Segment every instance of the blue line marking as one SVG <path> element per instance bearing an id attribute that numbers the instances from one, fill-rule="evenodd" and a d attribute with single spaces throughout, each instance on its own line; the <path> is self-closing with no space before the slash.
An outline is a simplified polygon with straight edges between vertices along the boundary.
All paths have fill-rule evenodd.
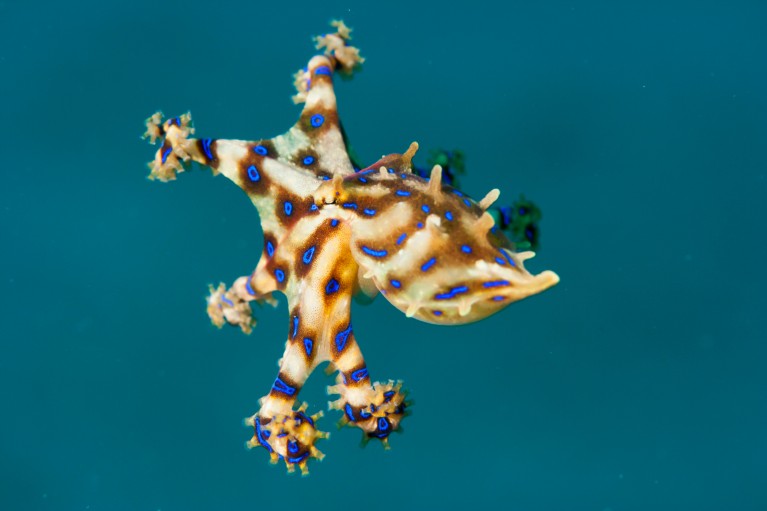
<path id="1" fill-rule="evenodd" d="M 342 207 L 348 209 L 357 209 L 357 204 L 352 202 L 347 202 L 343 204 Z"/>
<path id="2" fill-rule="evenodd" d="M 337 350 L 340 353 L 345 348 L 348 338 L 352 331 L 352 324 L 350 323 L 348 327 L 344 330 L 338 333 L 335 338 L 335 342 Z"/>
<path id="3" fill-rule="evenodd" d="M 166 162 L 168 157 L 172 150 L 172 147 L 169 147 L 163 152 L 161 162 L 163 164 L 167 163 Z"/>
<path id="4" fill-rule="evenodd" d="M 324 121 L 324 116 L 321 114 L 316 114 L 311 117 L 310 121 L 312 126 L 316 128 L 317 128 L 323 125 Z"/>
<path id="5" fill-rule="evenodd" d="M 208 159 L 212 161 L 213 157 L 210 147 L 212 140 L 208 138 L 204 139 L 202 139 L 202 141 L 203 149 Z"/>
<path id="6" fill-rule="evenodd" d="M 421 229 L 422 227 L 423 229 L 424 224 L 422 222 L 418 222 L 417 224 L 417 228 Z"/>
<path id="7" fill-rule="evenodd" d="M 358 180 L 358 181 L 363 183 L 367 183 L 368 181 L 367 179 L 363 177 L 359 177 Z"/>
<path id="8" fill-rule="evenodd" d="M 296 315 L 293 318 L 293 327 L 292 338 L 295 338 L 298 329 L 299 323 L 299 317 L 300 316 Z"/>
<path id="9" fill-rule="evenodd" d="M 296 453 L 297 453 L 299 449 L 298 445 L 296 441 L 291 441 L 289 442 L 288 443 L 288 451 L 295 454 Z"/>
<path id="10" fill-rule="evenodd" d="M 470 203 L 469 199 L 465 198 L 466 199 L 463 199 L 464 204 L 468 207 L 471 207 L 471 203 Z"/>
<path id="11" fill-rule="evenodd" d="M 249 179 L 254 182 L 256 182 L 260 180 L 260 174 L 257 169 L 254 165 L 251 165 L 247 170 Z"/>
<path id="12" fill-rule="evenodd" d="M 463 245 L 461 248 L 462 251 L 467 254 L 472 252 L 472 251 L 471 247 L 467 245 Z"/>
<path id="13" fill-rule="evenodd" d="M 452 221 L 453 219 L 453 215 L 451 211 L 446 211 L 445 213 L 445 217 L 448 221 Z"/>
<path id="14" fill-rule="evenodd" d="M 434 298 L 438 300 L 449 299 L 459 294 L 462 294 L 468 292 L 468 286 L 459 286 L 457 287 L 451 288 L 449 292 L 435 295 Z"/>
<path id="15" fill-rule="evenodd" d="M 295 457 L 288 457 L 286 458 L 288 462 L 293 463 L 299 463 L 305 459 L 310 455 L 310 454 L 309 450 L 303 454 Z"/>
<path id="16" fill-rule="evenodd" d="M 254 147 L 254 152 L 262 156 L 267 156 L 268 152 L 267 148 L 264 146 L 259 144 Z"/>
<path id="17" fill-rule="evenodd" d="M 434 310 L 433 313 L 436 316 L 440 316 L 444 313 L 440 310 Z"/>
<path id="18" fill-rule="evenodd" d="M 393 174 L 395 173 L 395 170 L 392 168 L 388 168 L 388 173 Z"/>
<path id="19" fill-rule="evenodd" d="M 421 206 L 421 208 L 425 213 L 429 213 L 430 209 L 428 205 L 425 204 Z"/>
<path id="20" fill-rule="evenodd" d="M 313 340 L 307 337 L 303 339 L 304 346 L 307 356 L 311 356 L 313 347 Z"/>
<path id="21" fill-rule="evenodd" d="M 368 370 L 365 368 L 354 371 L 351 375 L 351 378 L 356 382 L 358 382 L 368 376 Z"/>
<path id="22" fill-rule="evenodd" d="M 394 193 L 399 196 L 406 197 L 411 195 L 411 192 L 404 190 L 398 190 Z"/>
<path id="23" fill-rule="evenodd" d="M 271 257 L 274 255 L 274 247 L 271 241 L 267 241 L 266 248 L 268 256 Z"/>
<path id="24" fill-rule="evenodd" d="M 234 303 L 230 300 L 224 295 L 222 295 L 221 298 L 221 300 L 230 306 L 234 307 Z"/>
<path id="25" fill-rule="evenodd" d="M 459 191 L 455 189 L 453 190 L 452 190 L 454 194 L 458 196 L 459 197 L 463 197 L 463 194 Z"/>
<path id="26" fill-rule="evenodd" d="M 500 295 L 496 296 L 494 296 L 493 299 L 495 301 L 501 301 L 505 299 L 505 297 Z"/>
<path id="27" fill-rule="evenodd" d="M 399 280 L 391 279 L 390 282 L 391 285 L 396 288 L 401 288 L 401 283 Z"/>
<path id="28" fill-rule="evenodd" d="M 332 227 L 336 227 L 338 224 L 338 219 L 332 219 L 331 221 L 331 225 Z"/>
<path id="29" fill-rule="evenodd" d="M 498 249 L 501 253 L 509 263 L 512 266 L 516 266 L 515 262 L 514 261 L 506 251 L 502 250 Z"/>
<path id="30" fill-rule="evenodd" d="M 398 238 L 396 242 L 397 245 L 399 245 L 406 239 L 407 235 L 406 233 L 402 233 Z"/>
<path id="31" fill-rule="evenodd" d="M 315 75 L 324 75 L 331 76 L 332 72 L 328 66 L 320 66 L 315 69 Z"/>
<path id="32" fill-rule="evenodd" d="M 285 277 L 284 271 L 283 270 L 278 268 L 278 269 L 275 270 L 275 276 L 278 281 L 280 283 L 284 281 Z"/>
<path id="33" fill-rule="evenodd" d="M 291 215 L 293 210 L 293 206 L 291 202 L 287 201 L 285 201 L 284 206 L 284 211 L 287 216 L 289 216 Z"/>
<path id="34" fill-rule="evenodd" d="M 272 389 L 285 394 L 291 396 L 296 393 L 296 388 L 289 385 L 282 380 L 278 377 L 273 384 Z"/>
<path id="35" fill-rule="evenodd" d="M 267 439 L 270 435 L 271 432 L 262 430 L 260 422 L 260 417 L 256 417 L 255 422 L 255 428 L 256 436 L 260 444 L 266 448 L 270 452 L 274 451 L 268 442 Z"/>
<path id="36" fill-rule="evenodd" d="M 312 261 L 316 246 L 312 246 L 304 252 L 302 259 L 302 260 L 304 264 L 308 264 Z"/>
<path id="37" fill-rule="evenodd" d="M 424 263 L 421 267 L 421 271 L 426 271 L 430 269 L 436 262 L 436 258 L 433 257 Z"/>
<path id="38" fill-rule="evenodd" d="M 361 250 L 365 253 L 373 257 L 383 257 L 387 255 L 389 253 L 385 250 L 376 250 L 366 246 L 361 246 Z"/>
<path id="39" fill-rule="evenodd" d="M 349 421 L 354 422 L 356 421 L 353 414 L 353 410 L 350 404 L 348 403 L 347 403 L 344 408 L 345 412 L 346 415 L 349 420 Z"/>
<path id="40" fill-rule="evenodd" d="M 488 288 L 506 286 L 510 285 L 510 282 L 506 280 L 499 280 L 497 281 L 491 281 L 483 283 L 483 287 Z"/>
<path id="41" fill-rule="evenodd" d="M 363 212 L 367 215 L 370 216 L 372 216 L 376 214 L 376 210 L 371 208 L 365 208 Z"/>
<path id="42" fill-rule="evenodd" d="M 499 257 L 496 257 L 495 260 L 499 265 L 505 265 L 506 263 L 506 262 L 503 258 Z"/>
<path id="43" fill-rule="evenodd" d="M 249 277 L 246 281 L 245 286 L 247 291 L 250 295 L 255 296 L 256 294 L 252 287 L 250 282 L 250 278 Z"/>

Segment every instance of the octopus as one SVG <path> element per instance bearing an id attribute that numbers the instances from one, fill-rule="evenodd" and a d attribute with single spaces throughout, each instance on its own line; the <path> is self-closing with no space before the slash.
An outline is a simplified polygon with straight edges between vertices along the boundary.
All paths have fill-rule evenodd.
<path id="1" fill-rule="evenodd" d="M 358 49 L 350 44 L 350 28 L 336 20 L 334 32 L 315 38 L 318 53 L 295 75 L 295 102 L 304 104 L 298 121 L 285 133 L 270 139 L 246 140 L 195 138 L 189 113 L 165 120 L 159 111 L 147 119 L 145 137 L 162 143 L 150 165 L 150 180 L 171 181 L 194 162 L 228 178 L 249 196 L 259 215 L 264 237 L 263 251 L 254 270 L 227 285 L 211 286 L 206 308 L 213 325 L 234 325 L 248 335 L 255 325 L 251 303 L 274 303 L 274 292 L 286 295 L 289 313 L 287 340 L 278 372 L 267 395 L 260 399 L 260 409 L 245 422 L 254 429 L 247 446 L 265 448 L 273 462 L 283 460 L 291 473 L 297 466 L 305 475 L 309 459 L 323 457 L 315 443 L 329 435 L 316 428 L 321 412 L 309 416 L 306 403 L 297 406 L 298 395 L 313 369 L 328 361 L 328 372 L 337 372 L 336 383 L 326 390 L 339 398 L 329 404 L 342 415 L 341 422 L 362 429 L 364 439 L 379 439 L 387 449 L 389 434 L 398 430 L 410 403 L 400 381 L 372 382 L 351 321 L 351 304 L 354 297 L 372 298 L 379 294 L 410 318 L 440 325 L 464 324 L 485 318 L 515 301 L 541 292 L 558 283 L 559 277 L 551 270 L 532 275 L 523 264 L 535 253 L 515 250 L 515 245 L 497 228 L 489 209 L 500 194 L 495 188 L 478 201 L 444 182 L 442 168 L 435 164 L 426 177 L 414 172 L 412 160 L 419 146 L 414 141 L 403 154 L 389 154 L 362 169 L 354 163 L 338 116 L 332 76 L 352 73 L 363 61 Z"/>

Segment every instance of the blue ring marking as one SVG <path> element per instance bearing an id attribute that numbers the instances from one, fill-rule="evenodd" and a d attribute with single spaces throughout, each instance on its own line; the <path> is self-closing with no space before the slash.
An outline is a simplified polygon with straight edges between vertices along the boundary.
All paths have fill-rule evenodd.
<path id="1" fill-rule="evenodd" d="M 397 245 L 399 245 L 406 239 L 407 235 L 406 233 L 402 233 L 398 238 L 396 242 Z"/>
<path id="2" fill-rule="evenodd" d="M 500 295 L 496 295 L 498 296 L 494 296 L 493 299 L 495 301 L 501 301 L 505 299 L 505 297 Z"/>
<path id="3" fill-rule="evenodd" d="M 274 255 L 274 247 L 271 241 L 268 241 L 266 245 L 266 248 L 268 256 L 271 257 Z"/>
<path id="4" fill-rule="evenodd" d="M 394 390 L 390 390 L 384 393 L 384 403 L 385 403 L 389 402 L 396 392 Z"/>
<path id="5" fill-rule="evenodd" d="M 310 211 L 316 211 L 318 210 L 318 206 L 317 205 L 313 203 L 310 207 Z"/>
<path id="6" fill-rule="evenodd" d="M 424 204 L 421 207 L 421 208 L 425 213 L 429 213 L 430 209 L 428 205 Z"/>
<path id="7" fill-rule="evenodd" d="M 212 140 L 208 138 L 204 139 L 202 139 L 202 141 L 203 149 L 208 159 L 212 161 L 213 157 L 210 147 Z"/>
<path id="8" fill-rule="evenodd" d="M 272 389 L 290 396 L 294 395 L 297 389 L 289 385 L 282 380 L 278 377 L 277 377 L 272 387 Z"/>
<path id="9" fill-rule="evenodd" d="M 363 409 L 361 409 L 359 413 L 359 414 L 362 419 L 366 419 L 372 416 L 372 414 L 371 413 L 366 411 Z"/>
<path id="10" fill-rule="evenodd" d="M 310 453 L 308 451 L 303 454 L 295 457 L 288 457 L 286 458 L 288 462 L 293 463 L 299 463 L 304 460 L 308 457 Z"/>
<path id="11" fill-rule="evenodd" d="M 316 128 L 317 128 L 323 125 L 324 121 L 325 120 L 323 115 L 321 114 L 316 114 L 311 117 L 310 121 L 312 126 Z"/>
<path id="12" fill-rule="evenodd" d="M 331 220 L 331 225 L 332 227 L 336 227 L 337 226 L 339 221 L 337 221 L 339 220 L 334 218 L 334 219 Z"/>
<path id="13" fill-rule="evenodd" d="M 340 353 L 345 347 L 349 336 L 352 332 L 352 324 L 350 323 L 348 327 L 344 330 L 338 333 L 335 338 L 335 342 L 337 350 Z"/>
<path id="14" fill-rule="evenodd" d="M 378 420 L 378 427 L 381 431 L 385 431 L 389 429 L 389 424 L 388 420 L 384 417 L 380 417 Z"/>
<path id="15" fill-rule="evenodd" d="M 303 160 L 303 164 L 308 166 L 309 165 L 313 164 L 315 162 L 315 158 L 312 156 L 306 156 Z"/>
<path id="16" fill-rule="evenodd" d="M 304 252 L 302 259 L 302 260 L 304 264 L 308 264 L 312 261 L 316 246 L 312 246 Z"/>
<path id="17" fill-rule="evenodd" d="M 284 281 L 285 277 L 284 271 L 283 270 L 278 268 L 278 269 L 275 270 L 275 276 L 278 281 L 280 283 Z"/>
<path id="18" fill-rule="evenodd" d="M 496 281 L 483 282 L 483 287 L 488 288 L 506 286 L 510 285 L 510 282 L 506 280 L 500 280 Z"/>
<path id="19" fill-rule="evenodd" d="M 296 315 L 293 318 L 293 327 L 292 338 L 295 338 L 298 329 L 299 323 L 299 317 L 300 316 Z"/>
<path id="20" fill-rule="evenodd" d="M 260 180 L 260 174 L 257 169 L 254 165 L 251 165 L 247 170 L 248 176 L 251 181 L 256 182 Z"/>
<path id="21" fill-rule="evenodd" d="M 390 282 L 390 284 L 394 287 L 398 289 L 401 288 L 401 283 L 399 280 L 391 279 Z"/>
<path id="22" fill-rule="evenodd" d="M 234 303 L 230 300 L 224 295 L 222 295 L 221 298 L 221 300 L 229 305 L 229 306 L 234 307 Z"/>
<path id="23" fill-rule="evenodd" d="M 438 300 L 449 299 L 459 294 L 462 294 L 468 292 L 469 287 L 465 286 L 452 287 L 449 292 L 435 295 L 434 298 Z"/>
<path id="24" fill-rule="evenodd" d="M 327 66 L 319 66 L 314 70 L 315 75 L 325 75 L 330 76 L 333 74 L 332 73 L 331 69 Z"/>
<path id="25" fill-rule="evenodd" d="M 465 253 L 471 253 L 472 251 L 471 247 L 468 245 L 462 245 L 461 250 Z"/>
<path id="26" fill-rule="evenodd" d="M 404 190 L 398 190 L 394 193 L 399 196 L 406 197 L 411 195 L 411 192 Z"/>
<path id="27" fill-rule="evenodd" d="M 256 145 L 253 149 L 255 153 L 265 157 L 268 153 L 268 149 L 264 146 L 259 144 L 260 145 Z"/>
<path id="28" fill-rule="evenodd" d="M 288 451 L 292 453 L 296 453 L 299 451 L 299 447 L 297 442 L 295 441 L 289 441 L 287 447 L 288 447 Z"/>
<path id="29" fill-rule="evenodd" d="M 424 224 L 422 222 L 418 222 L 417 224 L 417 228 L 421 229 L 422 227 L 423 229 Z"/>
<path id="30" fill-rule="evenodd" d="M 436 316 L 440 316 L 444 313 L 440 310 L 433 310 L 433 314 Z"/>
<path id="31" fill-rule="evenodd" d="M 453 219 L 453 215 L 451 211 L 446 211 L 445 213 L 445 217 L 448 221 L 452 221 Z"/>
<path id="32" fill-rule="evenodd" d="M 266 431 L 262 430 L 260 422 L 260 417 L 256 417 L 255 422 L 255 427 L 256 437 L 260 444 L 264 447 L 270 452 L 274 452 L 272 448 L 268 443 L 267 439 L 270 435 L 270 433 L 267 429 Z"/>
<path id="33" fill-rule="evenodd" d="M 367 183 L 368 181 L 367 179 L 363 177 L 359 177 L 358 180 L 358 181 L 363 183 Z"/>
<path id="34" fill-rule="evenodd" d="M 343 203 L 342 207 L 348 209 L 357 209 L 357 204 L 352 202 L 345 202 L 347 203 Z"/>
<path id="35" fill-rule="evenodd" d="M 333 294 L 339 290 L 340 286 L 339 282 L 334 278 L 331 278 L 331 279 L 326 285 L 325 291 L 327 295 Z"/>
<path id="36" fill-rule="evenodd" d="M 345 413 L 350 422 L 355 422 L 356 420 L 353 414 L 353 410 L 350 404 L 348 403 L 344 406 Z"/>
<path id="37" fill-rule="evenodd" d="M 365 253 L 373 257 L 383 257 L 387 255 L 388 253 L 387 251 L 382 249 L 380 250 L 376 250 L 369 247 L 363 245 L 362 247 L 361 245 L 361 250 Z"/>
<path id="38" fill-rule="evenodd" d="M 371 208 L 365 208 L 363 212 L 367 215 L 369 216 L 373 216 L 376 214 L 376 210 Z"/>
<path id="39" fill-rule="evenodd" d="M 512 266 L 516 266 L 515 262 L 514 261 L 506 251 L 502 250 L 498 249 L 501 253 L 509 263 Z"/>
<path id="40" fill-rule="evenodd" d="M 496 257 L 495 260 L 499 265 L 505 265 L 506 263 L 506 262 L 503 258 L 499 257 Z"/>
<path id="41" fill-rule="evenodd" d="M 287 216 L 289 216 L 291 215 L 293 210 L 293 206 L 291 202 L 289 201 L 285 201 L 284 206 L 284 211 Z"/>
<path id="42" fill-rule="evenodd" d="M 161 162 L 163 164 L 165 164 L 167 160 L 167 158 L 171 152 L 172 151 L 172 147 L 168 147 L 163 153 L 162 155 Z"/>
<path id="43" fill-rule="evenodd" d="M 430 269 L 436 262 L 436 258 L 432 257 L 432 258 L 425 262 L 421 267 L 421 271 L 426 271 Z"/>
<path id="44" fill-rule="evenodd" d="M 356 383 L 360 381 L 368 376 L 368 370 L 365 368 L 352 372 L 351 377 Z"/>
<path id="45" fill-rule="evenodd" d="M 248 278 L 245 284 L 246 290 L 250 295 L 254 296 L 257 294 L 256 293 L 253 289 L 250 282 L 250 278 Z"/>
<path id="46" fill-rule="evenodd" d="M 304 346 L 307 356 L 311 356 L 313 347 L 313 340 L 307 337 L 303 339 Z"/>

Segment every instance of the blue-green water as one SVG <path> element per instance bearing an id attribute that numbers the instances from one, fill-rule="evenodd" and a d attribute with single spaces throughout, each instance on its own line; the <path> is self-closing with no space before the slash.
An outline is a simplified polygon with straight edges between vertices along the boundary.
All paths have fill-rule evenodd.
<path id="1" fill-rule="evenodd" d="M 440 3 L 249 2 L 0 2 L 0 138 L 3 156 L 0 192 L 0 312 L 0 510 L 190 510 L 312 508 L 580 510 L 767 510 L 767 331 L 765 318 L 767 181 L 767 8 L 764 2 L 517 2 L 502 7 L 477 2 L 455 7 Z M 311 38 L 337 16 L 348 21 L 368 63 L 354 81 L 337 83 L 341 115 L 356 151 L 367 163 L 418 140 L 422 147 L 462 148 L 468 156 L 463 189 L 477 197 L 497 185 L 507 201 L 523 191 L 543 208 L 542 251 L 529 267 L 558 271 L 562 284 L 480 323 L 450 329 L 410 321 L 382 300 L 355 310 L 355 329 L 374 379 L 402 378 L 417 404 L 387 453 L 376 444 L 360 450 L 358 430 L 334 430 L 334 412 L 320 422 L 333 436 L 319 446 L 328 456 L 305 479 L 268 464 L 265 451 L 242 448 L 250 433 L 240 421 L 254 412 L 274 377 L 287 326 L 286 306 L 258 311 L 259 325 L 250 337 L 211 326 L 203 309 L 207 283 L 232 280 L 255 265 L 262 243 L 257 217 L 245 196 L 226 180 L 196 170 L 167 185 L 145 180 L 154 150 L 139 139 L 145 118 L 158 108 L 172 115 L 192 110 L 200 136 L 250 138 L 275 136 L 290 127 L 300 110 L 291 104 L 292 75 L 312 54 Z M 303 391 L 312 411 L 325 407 L 327 378 L 319 372 Z"/>

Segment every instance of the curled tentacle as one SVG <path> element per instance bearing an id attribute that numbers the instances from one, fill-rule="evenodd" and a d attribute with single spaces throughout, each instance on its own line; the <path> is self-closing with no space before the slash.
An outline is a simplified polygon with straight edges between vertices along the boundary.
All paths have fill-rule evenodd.
<path id="1" fill-rule="evenodd" d="M 269 451 L 272 463 L 276 463 L 280 459 L 284 459 L 288 472 L 293 472 L 297 465 L 303 475 L 309 474 L 307 464 L 310 458 L 322 459 L 325 455 L 314 446 L 318 439 L 328 438 L 329 434 L 316 429 L 315 421 L 322 416 L 322 411 L 309 417 L 305 412 L 307 406 L 305 402 L 300 408 L 287 415 L 276 415 L 270 418 L 261 417 L 257 414 L 250 418 L 246 419 L 246 425 L 254 427 L 254 436 L 246 444 L 249 449 L 260 445 Z"/>

